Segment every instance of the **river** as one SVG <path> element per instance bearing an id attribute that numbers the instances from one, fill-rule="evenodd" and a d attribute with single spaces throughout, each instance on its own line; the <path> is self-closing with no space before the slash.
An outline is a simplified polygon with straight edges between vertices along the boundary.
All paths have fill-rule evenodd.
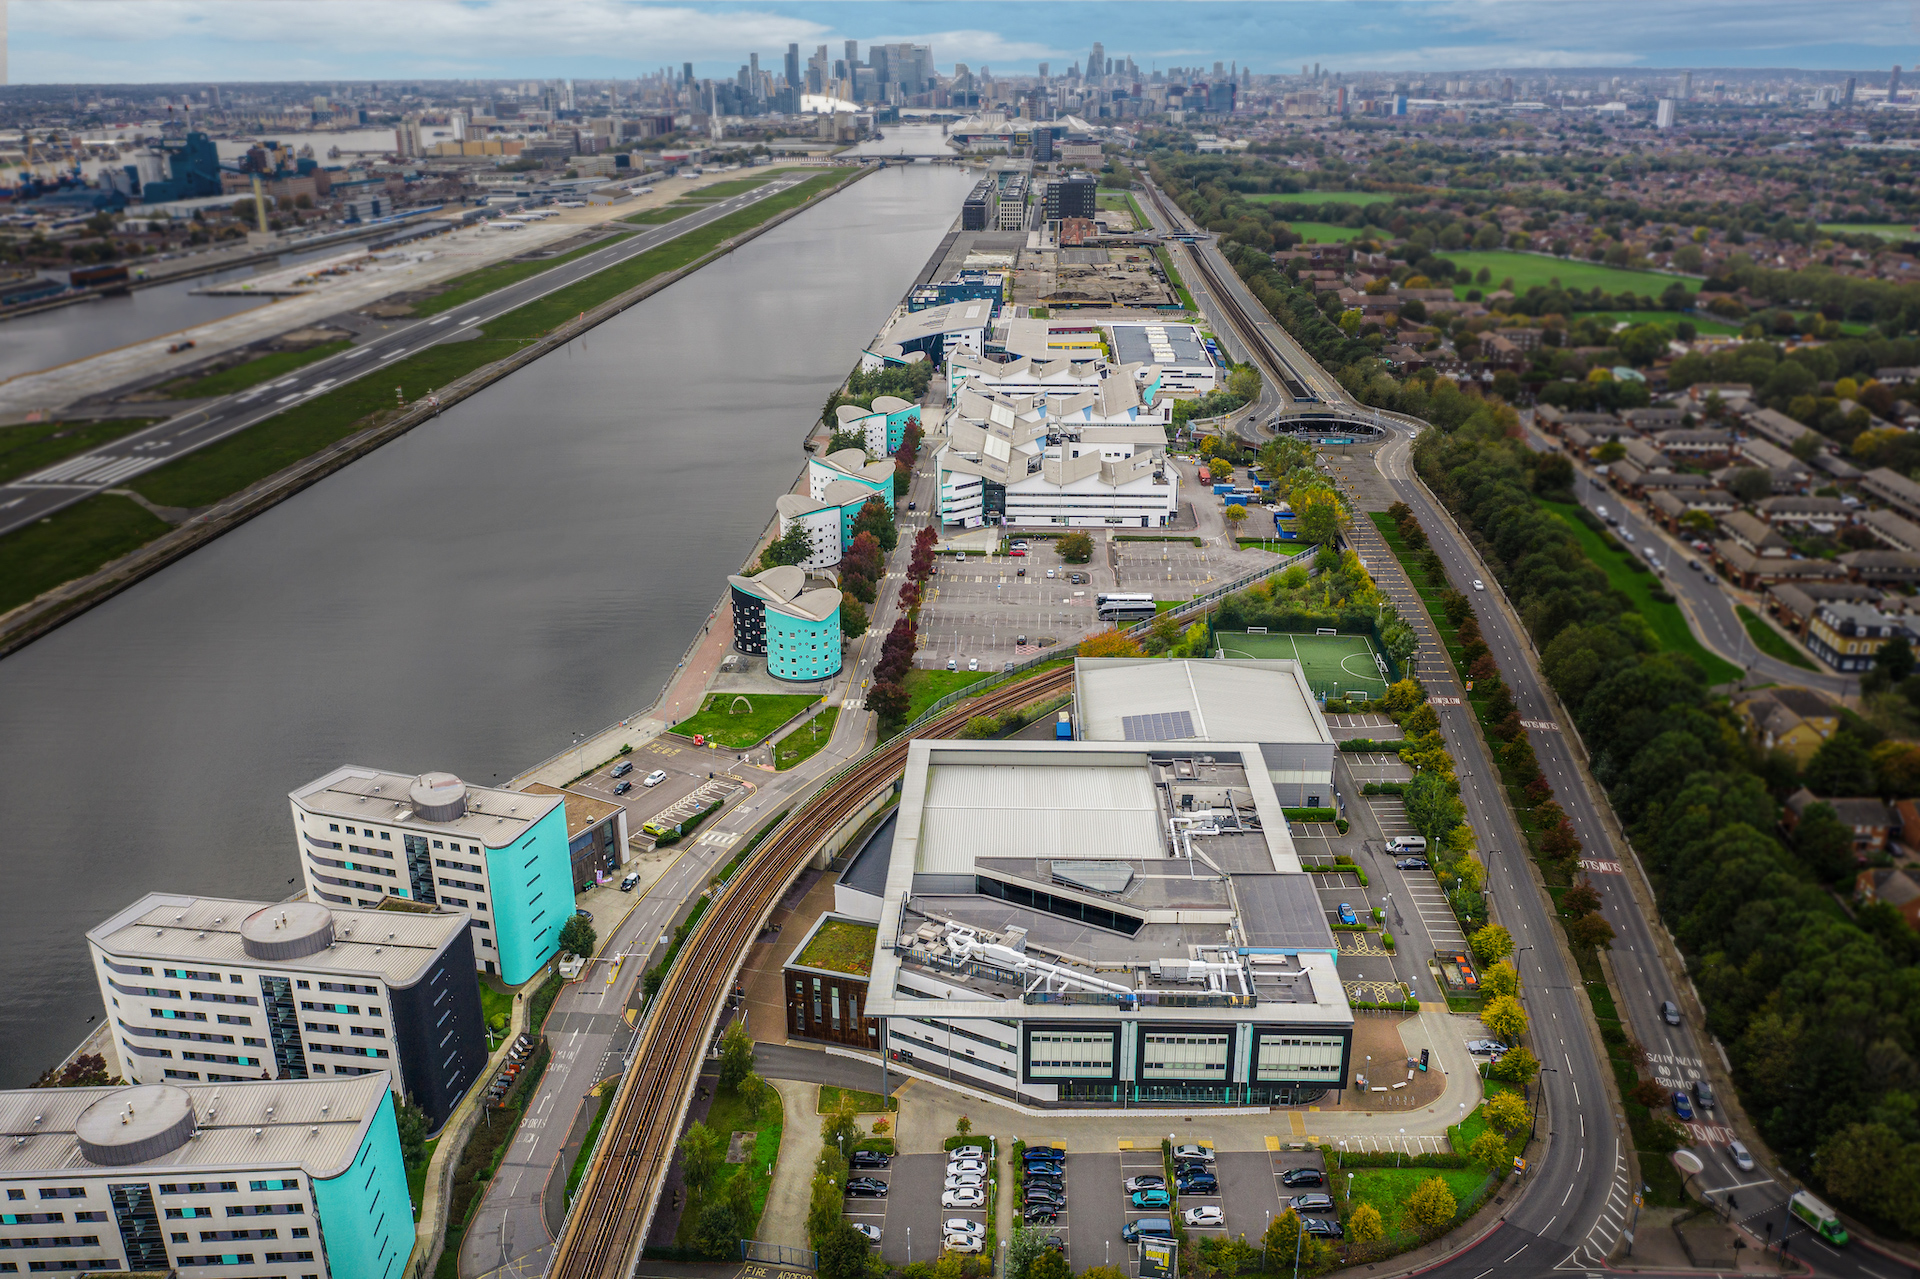
<path id="1" fill-rule="evenodd" d="M 508 778 L 589 732 L 649 705 L 798 472 L 808 424 L 949 228 L 974 177 L 964 170 L 920 165 L 874 174 L 0 662 L 0 812 L 7 813 L 7 891 L 0 903 L 0 1022 L 13 1028 L 0 1045 L 0 1086 L 22 1086 L 78 1042 L 101 1009 L 83 932 L 149 890 L 278 899 L 293 891 L 297 873 L 287 792 L 343 762 L 414 772 L 443 768 L 485 785 Z"/>

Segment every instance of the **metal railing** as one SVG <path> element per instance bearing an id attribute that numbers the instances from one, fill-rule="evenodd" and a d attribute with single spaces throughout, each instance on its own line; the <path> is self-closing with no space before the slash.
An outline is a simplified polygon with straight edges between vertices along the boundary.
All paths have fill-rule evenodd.
<path id="1" fill-rule="evenodd" d="M 818 1253 L 811 1249 L 762 1241 L 741 1239 L 739 1243 L 740 1257 L 743 1262 L 756 1262 L 809 1270 L 818 1270 Z"/>

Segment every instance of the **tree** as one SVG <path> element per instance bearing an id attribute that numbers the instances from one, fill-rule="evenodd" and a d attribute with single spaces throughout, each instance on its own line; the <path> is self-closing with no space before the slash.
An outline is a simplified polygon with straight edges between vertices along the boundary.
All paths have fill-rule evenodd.
<path id="1" fill-rule="evenodd" d="M 823 1279 L 867 1279 L 870 1273 L 871 1243 L 865 1235 L 855 1229 L 853 1223 L 844 1219 L 820 1242 L 817 1273 Z"/>
<path id="2" fill-rule="evenodd" d="M 1593 451 L 1592 455 L 1597 462 L 1608 464 L 1622 460 L 1626 455 L 1625 446 L 1615 439 L 1601 445 Z"/>
<path id="3" fill-rule="evenodd" d="M 1570 922 L 1567 929 L 1570 941 L 1577 947 L 1594 950 L 1609 949 L 1616 936 L 1615 930 L 1605 918 L 1596 912 L 1582 916 Z"/>
<path id="4" fill-rule="evenodd" d="M 395 1114 L 403 1162 L 409 1167 L 418 1167 L 427 1162 L 426 1142 L 429 1130 L 429 1121 L 423 1110 L 407 1100 L 397 1104 Z"/>
<path id="5" fill-rule="evenodd" d="M 1807 806 L 1800 816 L 1792 835 L 1793 849 L 1812 871 L 1824 881 L 1838 881 L 1852 872 L 1855 865 L 1852 830 L 1841 821 L 1832 807 L 1824 802 Z"/>
<path id="6" fill-rule="evenodd" d="M 1526 1102 L 1518 1092 L 1503 1091 L 1486 1101 L 1486 1120 L 1491 1128 L 1511 1138 L 1530 1125 L 1531 1117 Z"/>
<path id="7" fill-rule="evenodd" d="M 1143 650 L 1138 642 L 1115 627 L 1089 636 L 1079 644 L 1078 652 L 1081 657 L 1127 657 L 1143 655 Z"/>
<path id="8" fill-rule="evenodd" d="M 569 916 L 561 931 L 558 941 L 560 949 L 580 956 L 592 956 L 597 944 L 597 934 L 591 922 L 585 917 L 576 914 Z"/>
<path id="9" fill-rule="evenodd" d="M 695 1121 L 683 1136 L 679 1145 L 683 1183 L 694 1201 L 699 1201 L 711 1183 L 718 1169 L 722 1151 L 720 1137 L 701 1121 Z"/>
<path id="10" fill-rule="evenodd" d="M 1841 730 L 1826 740 L 1814 754 L 1806 769 L 1806 785 L 1817 794 L 1826 797 L 1859 797 L 1874 794 L 1874 784 L 1872 762 L 1865 745 L 1855 733 Z"/>
<path id="11" fill-rule="evenodd" d="M 1767 470 L 1758 468 L 1737 468 L 1728 479 L 1727 487 L 1734 497 L 1748 504 L 1757 503 L 1772 495 L 1773 485 L 1771 473 Z"/>
<path id="12" fill-rule="evenodd" d="M 835 1150 L 844 1156 L 847 1151 L 860 1137 L 857 1108 L 852 1096 L 843 1090 L 833 1108 L 822 1119 L 821 1132 L 823 1147 Z"/>
<path id="13" fill-rule="evenodd" d="M 1093 545 L 1090 536 L 1084 532 L 1070 532 L 1056 540 L 1056 549 L 1064 562 L 1078 564 L 1083 564 L 1090 561 L 1093 551 Z"/>
<path id="14" fill-rule="evenodd" d="M 1313 545 L 1330 545 L 1346 522 L 1345 509 L 1335 490 L 1323 482 L 1293 488 L 1289 496 L 1290 504 L 1298 515 L 1299 536 Z"/>
<path id="15" fill-rule="evenodd" d="M 1518 972 L 1511 958 L 1506 958 L 1485 969 L 1481 975 L 1481 986 L 1483 994 L 1492 997 L 1517 995 L 1520 983 Z"/>
<path id="16" fill-rule="evenodd" d="M 1065 1258 L 1057 1251 L 1050 1247 L 1044 1247 L 1028 1268 L 1027 1279 L 1072 1279 L 1072 1272 Z"/>
<path id="17" fill-rule="evenodd" d="M 1346 1237 L 1351 1243 L 1364 1244 L 1377 1241 L 1385 1237 L 1384 1224 L 1378 1211 L 1371 1203 L 1363 1202 L 1354 1207 L 1346 1225 Z"/>
<path id="18" fill-rule="evenodd" d="M 1506 1140 L 1490 1129 L 1482 1132 L 1471 1145 L 1468 1152 L 1469 1158 L 1490 1169 L 1503 1168 L 1510 1156 L 1510 1148 Z"/>
<path id="19" fill-rule="evenodd" d="M 1526 1035 L 1529 1019 L 1515 998 L 1509 995 L 1493 998 L 1483 1009 L 1482 1022 L 1506 1044 L 1515 1044 Z"/>
<path id="20" fill-rule="evenodd" d="M 1244 505 L 1233 503 L 1226 506 L 1223 512 L 1223 517 L 1228 526 L 1230 535 L 1237 538 L 1241 527 L 1247 518 L 1248 513 Z"/>
<path id="21" fill-rule="evenodd" d="M 738 1091 L 751 1073 L 754 1060 L 754 1043 L 743 1022 L 735 1021 L 728 1026 L 720 1041 L 718 1082 L 721 1089 Z"/>
<path id="22" fill-rule="evenodd" d="M 866 632 L 871 621 L 863 603 L 855 598 L 843 596 L 840 611 L 841 628 L 844 636 L 848 638 L 856 638 Z"/>
<path id="23" fill-rule="evenodd" d="M 761 571 L 778 566 L 804 563 L 812 554 L 812 545 L 807 528 L 796 520 L 785 533 L 774 541 L 763 551 L 760 561 Z"/>
<path id="24" fill-rule="evenodd" d="M 973 1129 L 969 1117 L 963 1114 L 956 1119 L 955 1128 L 956 1135 L 963 1138 L 970 1136 Z"/>
<path id="25" fill-rule="evenodd" d="M 695 1246 L 708 1258 L 716 1260 L 724 1259 L 737 1249 L 741 1231 L 731 1206 L 725 1199 L 718 1199 L 700 1208 L 694 1237 Z M 733 1180 L 737 1181 L 743 1179 L 737 1175 Z"/>
<path id="26" fill-rule="evenodd" d="M 1688 510 L 1678 521 L 1681 530 L 1697 539 L 1712 537 L 1716 530 L 1716 522 L 1712 516 L 1703 510 Z"/>
<path id="27" fill-rule="evenodd" d="M 898 542 L 898 530 L 891 513 L 882 497 L 877 496 L 864 503 L 853 522 L 853 530 L 856 535 L 862 531 L 871 532 L 884 552 L 890 553 Z"/>
<path id="28" fill-rule="evenodd" d="M 1655 1115 L 1648 1124 L 1643 1137 L 1644 1149 L 1659 1155 L 1669 1155 L 1691 1142 L 1691 1137 L 1685 1128 L 1673 1118 L 1665 1115 Z"/>
<path id="29" fill-rule="evenodd" d="M 1269 1267 L 1276 1268 L 1290 1265 L 1295 1252 L 1301 1229 L 1299 1216 L 1293 1208 L 1289 1207 L 1272 1219 L 1263 1237 L 1263 1248 L 1267 1254 Z"/>
<path id="30" fill-rule="evenodd" d="M 1033 1279 L 1031 1268 L 1035 1260 L 1045 1253 L 1051 1252 L 1040 1232 L 1030 1229 L 1016 1221 L 1006 1243 L 1004 1279 Z"/>
<path id="31" fill-rule="evenodd" d="M 1402 800 L 1409 821 L 1429 840 L 1437 842 L 1464 818 L 1464 807 L 1453 787 L 1443 779 L 1428 773 L 1422 773 L 1403 786 Z"/>
<path id="32" fill-rule="evenodd" d="M 1492 1077 L 1508 1083 L 1521 1084 L 1530 1083 L 1539 1073 L 1540 1063 L 1524 1045 L 1510 1048 L 1488 1071 Z"/>
<path id="33" fill-rule="evenodd" d="M 869 689 L 864 699 L 866 708 L 874 712 L 878 718 L 882 735 L 889 735 L 904 724 L 910 705 L 909 695 L 898 683 L 881 682 Z"/>
<path id="34" fill-rule="evenodd" d="M 1437 1176 L 1424 1181 L 1409 1195 L 1404 1208 L 1405 1218 L 1410 1225 L 1425 1233 L 1437 1233 L 1451 1222 L 1457 1210 L 1457 1200 L 1445 1181 Z"/>
<path id="35" fill-rule="evenodd" d="M 1878 794 L 1884 798 L 1893 799 L 1920 794 L 1920 746 L 1890 739 L 1875 746 L 1869 753 L 1875 774 Z"/>
<path id="36" fill-rule="evenodd" d="M 1814 1170 L 1828 1196 L 1890 1223 L 1911 1235 L 1920 1229 L 1920 1153 L 1891 1126 L 1881 1122 L 1851 1124 L 1825 1140 L 1815 1157 Z"/>
<path id="37" fill-rule="evenodd" d="M 1258 368 L 1250 363 L 1237 366 L 1228 377 L 1227 386 L 1228 391 L 1245 402 L 1250 402 L 1258 398 L 1261 390 L 1261 376 Z"/>
<path id="38" fill-rule="evenodd" d="M 1575 919 L 1596 912 L 1600 907 L 1602 899 L 1599 890 L 1584 876 L 1563 894 L 1561 904 L 1563 912 Z"/>
<path id="39" fill-rule="evenodd" d="M 1469 940 L 1476 957 L 1483 966 L 1497 963 L 1514 953 L 1514 943 L 1508 930 L 1502 925 L 1490 924 L 1471 935 Z"/>

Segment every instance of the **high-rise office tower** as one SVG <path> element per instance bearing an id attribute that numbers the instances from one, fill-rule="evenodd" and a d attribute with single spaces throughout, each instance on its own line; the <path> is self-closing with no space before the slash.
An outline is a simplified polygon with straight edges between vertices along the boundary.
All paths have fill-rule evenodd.
<path id="1" fill-rule="evenodd" d="M 1103 75 L 1106 63 L 1103 45 L 1097 41 L 1093 43 L 1086 66 L 1085 75 L 1090 79 L 1097 79 Z"/>
<path id="2" fill-rule="evenodd" d="M 790 42 L 785 55 L 784 70 L 786 86 L 793 89 L 798 90 L 800 86 L 800 68 L 799 47 L 797 43 Z"/>
<path id="3" fill-rule="evenodd" d="M 1049 78 L 1050 64 L 1044 61 L 1039 63 L 1037 69 L 1038 77 L 1044 84 Z"/>
<path id="4" fill-rule="evenodd" d="M 857 40 L 847 40 L 844 44 L 844 55 L 849 76 L 850 78 L 859 64 Z"/>
<path id="5" fill-rule="evenodd" d="M 1843 106 L 1850 108 L 1854 105 L 1856 84 L 1856 78 L 1850 75 L 1845 83 L 1842 99 Z"/>
<path id="6" fill-rule="evenodd" d="M 1681 100 L 1689 100 L 1691 93 L 1691 71 L 1682 71 L 1680 78 L 1677 97 Z"/>
<path id="7" fill-rule="evenodd" d="M 693 64 L 689 61 L 683 63 L 683 84 L 687 85 L 691 85 L 694 79 L 693 72 Z"/>
<path id="8" fill-rule="evenodd" d="M 1888 84 L 1888 103 L 1899 102 L 1901 69 L 1900 65 L 1893 65 Z"/>

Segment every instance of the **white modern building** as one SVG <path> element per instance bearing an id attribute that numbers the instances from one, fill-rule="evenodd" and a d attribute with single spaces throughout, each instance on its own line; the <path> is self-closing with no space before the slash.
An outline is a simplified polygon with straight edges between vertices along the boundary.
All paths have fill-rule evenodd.
<path id="1" fill-rule="evenodd" d="M 1111 336 L 1115 362 L 1132 367 L 1142 386 L 1152 384 L 1171 396 L 1195 397 L 1204 395 L 1220 385 L 1221 369 L 1212 356 L 1198 327 L 1190 324 L 1143 322 L 1111 322 L 1104 325 Z"/>
<path id="2" fill-rule="evenodd" d="M 485 1067 L 487 1052 L 468 911 L 451 909 L 346 910 L 307 901 L 272 903 L 150 893 L 88 932 L 89 949 L 112 1034 L 114 1073 L 133 1084 L 219 1083 L 381 1074 L 418 1104 L 437 1130 Z"/>
<path id="3" fill-rule="evenodd" d="M 1116 742 L 1151 740 L 1167 743 L 1257 742 L 1268 783 L 1286 807 L 1335 807 L 1333 771 L 1338 744 L 1327 724 L 1299 662 L 1292 660 L 1169 660 L 1121 658 L 1081 659 L 1075 661 L 1074 720 L 1077 736 L 1084 740 Z"/>
<path id="4" fill-rule="evenodd" d="M 350 764 L 290 793 L 296 846 L 309 898 L 332 907 L 378 908 L 389 898 L 458 908 L 471 913 L 476 966 L 515 986 L 529 979 L 557 950 L 559 931 L 575 908 L 563 796 L 470 786 L 447 772 L 410 776 Z"/>
<path id="5" fill-rule="evenodd" d="M 987 299 L 973 299 L 911 312 L 902 308 L 862 355 L 861 370 L 871 372 L 891 364 L 898 365 L 911 362 L 912 357 L 924 358 L 937 364 L 957 353 L 984 355 L 986 336 L 994 318 L 995 304 Z"/>
<path id="6" fill-rule="evenodd" d="M 1303 871 L 1258 744 L 1209 742 L 1203 752 L 1182 742 L 925 741 L 911 744 L 878 910 L 876 948 L 858 1016 L 875 1019 L 878 1040 L 916 1070 L 1041 1104 L 1299 1104 L 1347 1085 L 1354 1018 L 1336 967 L 1337 949 L 1311 877 Z"/>
<path id="7" fill-rule="evenodd" d="M 1075 435 L 1060 434 L 1050 438 L 1042 424 L 991 423 L 983 429 L 956 422 L 950 440 L 937 454 L 939 516 L 943 523 L 977 527 L 987 523 L 1042 527 L 1162 527 L 1178 515 L 1179 476 L 1164 458 L 1164 433 L 1157 442 L 1135 438 L 1124 428 L 1089 428 Z"/>
<path id="8" fill-rule="evenodd" d="M 402 1279 L 416 1235 L 388 1077 L 382 1072 L 359 1077 L 265 1082 L 30 1089 L 0 1092 L 0 1122 L 11 1137 L 0 1150 L 0 1187 L 7 1201 L 0 1225 L 0 1273 L 103 1272 L 176 1275 L 186 1279 Z"/>
<path id="9" fill-rule="evenodd" d="M 799 566 L 808 570 L 828 569 L 839 563 L 844 551 L 842 538 L 843 514 L 840 506 L 832 501 L 789 492 L 776 499 L 776 511 L 780 536 L 784 538 L 797 523 L 805 529 L 811 550 L 807 558 Z M 870 499 L 871 493 L 843 480 L 839 487 L 844 487 L 850 497 L 857 493 L 856 509 Z"/>

